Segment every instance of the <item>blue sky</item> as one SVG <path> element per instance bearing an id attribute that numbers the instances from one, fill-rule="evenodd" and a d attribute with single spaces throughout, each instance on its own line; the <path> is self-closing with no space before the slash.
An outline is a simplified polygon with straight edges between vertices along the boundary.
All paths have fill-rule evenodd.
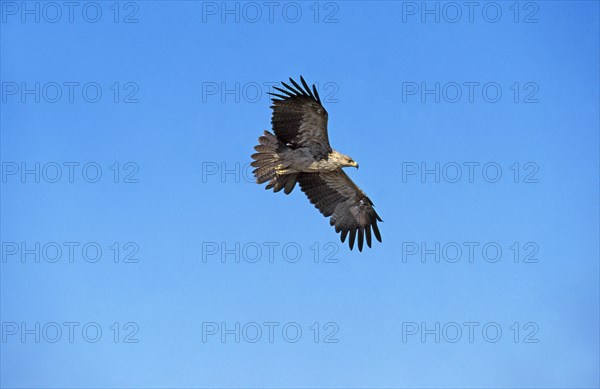
<path id="1" fill-rule="evenodd" d="M 215 2 L 175 1 L 46 3 L 1 1 L 1 234 L 1 386 L 6 387 L 517 387 L 599 387 L 599 21 L 598 2 L 482 2 L 472 8 L 461 2 Z M 347 171 L 376 204 L 383 241 L 360 253 L 349 249 L 298 188 L 290 195 L 274 194 L 253 183 L 248 164 L 259 134 L 270 128 L 269 87 L 277 82 L 301 75 L 318 86 L 328 113 L 332 147 L 355 158 L 361 169 Z"/>

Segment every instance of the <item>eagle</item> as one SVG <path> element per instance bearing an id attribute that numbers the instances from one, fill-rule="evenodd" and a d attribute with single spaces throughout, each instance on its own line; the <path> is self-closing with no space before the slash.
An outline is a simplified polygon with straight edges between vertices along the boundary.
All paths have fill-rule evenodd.
<path id="1" fill-rule="evenodd" d="M 377 222 L 382 220 L 374 209 L 374 204 L 369 198 L 349 177 L 341 168 L 348 167 L 359 167 L 358 163 L 348 156 L 333 150 L 329 143 L 327 127 L 328 123 L 328 114 L 323 106 L 315 85 L 311 89 L 301 75 L 301 86 L 290 77 L 290 84 L 281 81 L 281 87 L 273 87 L 277 93 L 272 93 L 272 127 L 273 133 L 265 130 L 263 135 L 258 138 L 259 144 L 253 148 L 257 151 L 251 155 L 254 176 L 258 184 L 268 183 L 265 188 L 278 192 L 283 190 L 286 195 L 292 192 L 297 182 L 312 204 L 326 217 L 330 217 L 330 223 L 336 230 L 343 244 L 349 234 L 349 246 L 351 251 L 358 236 L 358 248 L 361 253 L 365 237 L 368 247 L 372 244 L 371 230 L 379 242 L 382 241 Z"/>

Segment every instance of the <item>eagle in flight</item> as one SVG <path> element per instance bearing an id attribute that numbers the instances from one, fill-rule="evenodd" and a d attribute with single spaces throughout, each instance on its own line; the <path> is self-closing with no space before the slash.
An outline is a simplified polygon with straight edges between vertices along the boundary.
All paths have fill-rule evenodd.
<path id="1" fill-rule="evenodd" d="M 274 133 L 264 130 L 264 135 L 259 137 L 259 144 L 254 148 L 257 152 L 252 155 L 253 161 L 250 165 L 256 168 L 253 172 L 259 185 L 268 181 L 266 188 L 277 192 L 283 189 L 285 194 L 291 193 L 297 182 L 310 201 L 326 217 L 330 217 L 330 223 L 340 235 L 343 243 L 349 234 L 349 248 L 353 249 L 355 241 L 358 235 L 358 250 L 362 251 L 364 238 L 370 248 L 372 243 L 371 230 L 381 243 L 381 236 L 376 222 L 382 220 L 374 209 L 374 204 L 366 195 L 348 176 L 341 168 L 359 166 L 352 158 L 332 149 L 329 142 L 327 129 L 328 113 L 322 105 L 315 84 L 311 89 L 304 79 L 300 77 L 302 87 L 290 77 L 291 85 L 281 81 L 283 88 L 273 87 L 279 93 L 269 93 L 273 98 L 272 128 Z"/>

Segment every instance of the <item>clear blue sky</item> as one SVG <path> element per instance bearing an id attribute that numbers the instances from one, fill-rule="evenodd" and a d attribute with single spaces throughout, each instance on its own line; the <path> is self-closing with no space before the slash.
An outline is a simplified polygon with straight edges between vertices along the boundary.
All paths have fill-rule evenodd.
<path id="1" fill-rule="evenodd" d="M 376 1 L 243 3 L 176 1 L 46 3 L 1 1 L 1 158 L 2 164 L 1 387 L 599 387 L 599 2 L 483 2 L 471 9 L 466 4 Z M 297 188 L 291 195 L 274 194 L 251 182 L 248 166 L 258 135 L 270 128 L 269 85 L 299 75 L 318 85 L 328 113 L 332 147 L 355 158 L 361 169 L 348 172 L 373 200 L 382 219 L 383 242 L 361 252 L 350 250 Z"/>

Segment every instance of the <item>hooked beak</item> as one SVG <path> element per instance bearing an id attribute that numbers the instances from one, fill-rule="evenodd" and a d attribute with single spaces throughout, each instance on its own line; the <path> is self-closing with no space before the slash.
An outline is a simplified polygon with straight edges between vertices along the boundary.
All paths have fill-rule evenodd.
<path id="1" fill-rule="evenodd" d="M 354 165 L 357 170 L 359 167 L 358 163 L 355 162 Z"/>

